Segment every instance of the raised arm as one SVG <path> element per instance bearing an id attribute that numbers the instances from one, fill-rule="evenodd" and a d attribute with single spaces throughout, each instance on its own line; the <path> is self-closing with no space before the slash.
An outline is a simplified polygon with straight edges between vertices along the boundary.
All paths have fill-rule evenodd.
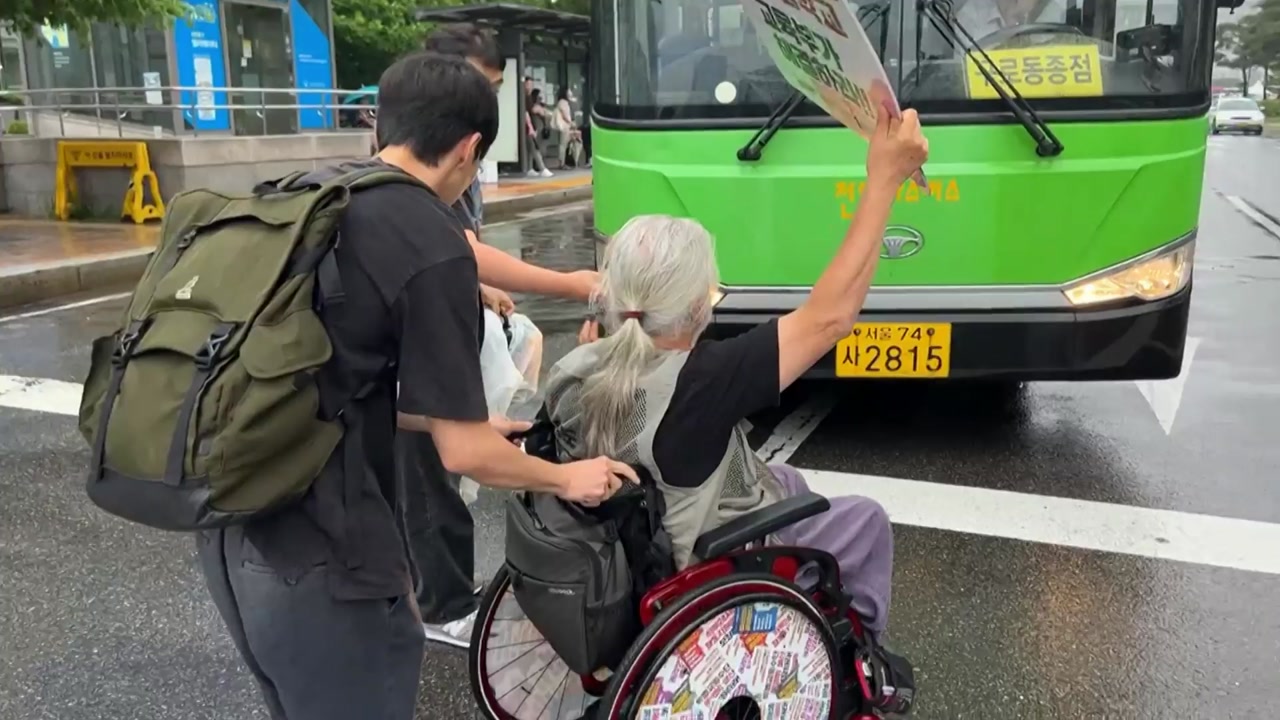
<path id="1" fill-rule="evenodd" d="M 802 305 L 778 321 L 779 389 L 788 387 L 850 333 L 861 309 L 877 266 L 880 245 L 898 188 L 927 158 L 929 144 L 923 136 L 915 110 L 906 110 L 900 119 L 890 119 L 882 108 L 867 154 L 867 186 L 859 201 L 854 217 L 837 252 Z"/>

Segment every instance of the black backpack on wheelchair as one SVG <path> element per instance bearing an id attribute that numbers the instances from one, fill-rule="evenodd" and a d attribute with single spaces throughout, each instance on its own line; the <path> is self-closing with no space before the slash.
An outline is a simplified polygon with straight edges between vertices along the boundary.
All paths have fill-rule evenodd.
<path id="1" fill-rule="evenodd" d="M 663 526 L 664 503 L 661 493 L 647 471 L 637 466 L 640 486 L 628 485 L 598 508 L 584 508 L 547 493 L 525 491 L 511 494 L 506 503 L 506 563 L 512 578 L 513 592 L 522 610 L 572 671 L 584 675 L 619 662 L 641 629 L 638 602 L 651 587 L 675 574 L 671 540 Z M 559 462 L 552 425 L 544 409 L 525 436 L 525 452 L 552 462 Z"/>

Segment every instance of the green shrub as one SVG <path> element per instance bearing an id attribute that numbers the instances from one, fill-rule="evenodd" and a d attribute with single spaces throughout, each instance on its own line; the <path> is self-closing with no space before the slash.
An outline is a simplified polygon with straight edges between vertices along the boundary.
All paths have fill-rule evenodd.
<path id="1" fill-rule="evenodd" d="M 1260 104 L 1262 111 L 1270 121 L 1280 121 L 1280 99 L 1263 100 Z"/>
<path id="2" fill-rule="evenodd" d="M 5 130 L 5 133 L 9 135 L 25 135 L 29 134 L 29 128 L 25 120 L 13 120 Z"/>

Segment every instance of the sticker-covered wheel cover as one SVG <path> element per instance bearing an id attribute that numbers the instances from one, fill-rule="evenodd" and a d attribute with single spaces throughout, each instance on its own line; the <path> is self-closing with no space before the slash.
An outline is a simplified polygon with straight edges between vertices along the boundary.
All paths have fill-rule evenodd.
<path id="1" fill-rule="evenodd" d="M 824 720 L 831 716 L 833 668 L 821 630 L 800 611 L 785 605 L 767 602 L 747 604 L 728 609 L 705 622 L 680 643 L 676 651 L 663 662 L 652 683 L 641 692 L 637 720 L 714 720 L 725 705 L 736 698 L 749 697 L 759 706 L 761 720 Z"/>

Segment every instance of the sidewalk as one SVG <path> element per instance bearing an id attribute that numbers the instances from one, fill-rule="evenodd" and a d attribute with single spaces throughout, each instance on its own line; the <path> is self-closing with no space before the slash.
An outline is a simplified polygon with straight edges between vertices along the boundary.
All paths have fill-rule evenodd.
<path id="1" fill-rule="evenodd" d="M 140 275 L 159 238 L 159 223 L 140 226 L 127 223 L 76 223 L 0 216 L 0 308 L 30 304 L 80 292 L 127 289 Z M 591 175 L 589 171 L 566 171 L 549 178 L 502 178 L 497 186 L 484 186 L 485 218 L 488 223 L 503 220 L 527 211 L 591 199 Z"/>

